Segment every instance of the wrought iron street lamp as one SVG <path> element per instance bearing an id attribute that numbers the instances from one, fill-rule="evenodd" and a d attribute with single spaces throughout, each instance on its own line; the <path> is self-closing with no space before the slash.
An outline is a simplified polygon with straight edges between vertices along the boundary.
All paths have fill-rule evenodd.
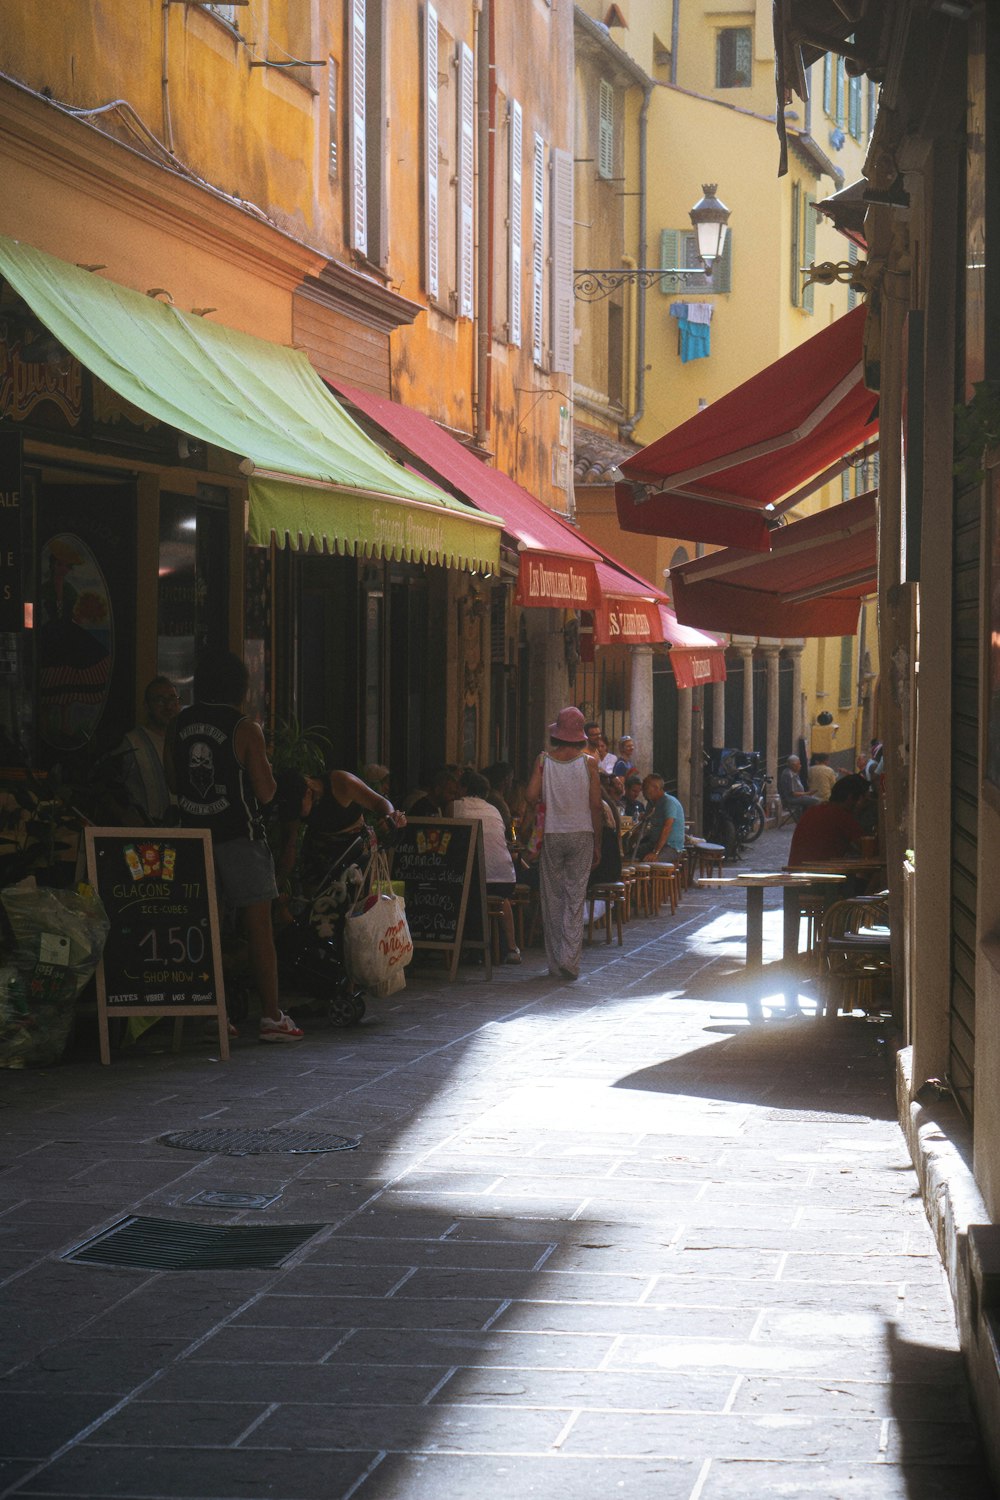
<path id="1" fill-rule="evenodd" d="M 690 278 L 698 276 L 711 277 L 715 262 L 721 255 L 724 248 L 730 211 L 717 197 L 717 184 L 703 184 L 703 196 L 688 212 L 696 233 L 700 266 L 677 268 L 621 267 L 617 268 L 583 268 L 574 271 L 574 294 L 577 299 L 592 302 L 605 298 L 625 285 L 634 284 L 644 290 L 655 284 L 669 280 L 675 289 L 682 289 Z"/>

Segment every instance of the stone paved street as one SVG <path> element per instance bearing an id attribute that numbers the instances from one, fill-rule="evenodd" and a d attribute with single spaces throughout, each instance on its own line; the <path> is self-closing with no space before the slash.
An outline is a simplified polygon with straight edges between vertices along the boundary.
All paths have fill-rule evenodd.
<path id="1" fill-rule="evenodd" d="M 980 1461 L 947 1290 L 894 1111 L 891 1034 L 864 1019 L 816 1022 L 808 982 L 784 995 L 769 974 L 749 985 L 742 971 L 745 895 L 690 891 L 676 916 L 633 921 L 623 945 L 588 947 L 579 983 L 550 980 L 538 948 L 487 984 L 474 967 L 449 986 L 434 967 L 412 968 L 406 992 L 371 1006 L 364 1026 L 339 1032 L 308 1016 L 302 1045 L 266 1048 L 241 1039 L 228 1066 L 193 1033 L 175 1056 L 165 1027 L 103 1069 L 86 1042 L 63 1068 L 0 1074 L 0 1250 L 3 1354 L 2 1495 L 240 1500 L 469 1500 L 474 1497 L 679 1500 L 982 1500 L 993 1493 Z M 280 1268 L 157 1271 L 67 1262 L 65 1253 L 128 1213 L 197 1224 L 318 1225 Z M 266 1126 L 332 1132 L 359 1140 L 358 1149 L 323 1154 L 234 1156 L 178 1150 L 157 1141 L 169 1130 Z M 236 1211 L 191 1204 L 204 1191 L 275 1196 L 269 1207 Z M 744 866 L 778 867 L 787 852 L 789 831 L 767 832 Z M 765 957 L 777 958 L 781 918 L 776 891 L 766 898 Z"/>

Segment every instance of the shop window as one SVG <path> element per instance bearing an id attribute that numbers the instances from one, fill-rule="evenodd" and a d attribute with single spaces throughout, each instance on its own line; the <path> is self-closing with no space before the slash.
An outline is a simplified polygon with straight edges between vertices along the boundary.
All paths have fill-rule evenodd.
<path id="1" fill-rule="evenodd" d="M 717 35 L 716 64 L 716 87 L 721 88 L 749 88 L 752 83 L 752 31 L 750 27 L 724 28 Z"/>
<path id="2" fill-rule="evenodd" d="M 162 495 L 160 501 L 157 670 L 174 681 L 189 702 L 196 656 L 207 647 L 226 647 L 228 640 L 228 518 L 224 500 L 203 496 Z"/>

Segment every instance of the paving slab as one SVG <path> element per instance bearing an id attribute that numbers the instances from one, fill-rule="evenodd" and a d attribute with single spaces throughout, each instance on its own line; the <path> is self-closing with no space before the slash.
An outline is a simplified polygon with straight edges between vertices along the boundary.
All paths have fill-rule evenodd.
<path id="1" fill-rule="evenodd" d="M 5 1074 L 0 1124 L 1 1495 L 104 1500 L 477 1500 L 494 1495 L 588 1500 L 984 1500 L 994 1492 L 983 1465 L 948 1293 L 895 1114 L 891 1024 L 856 1017 L 821 1023 L 808 980 L 745 974 L 743 893 L 691 890 L 676 916 L 630 923 L 622 947 L 588 946 L 579 984 L 551 982 L 539 950 L 517 971 L 463 970 L 453 986 L 432 966 L 411 970 L 407 989 L 346 1032 L 303 1014 L 306 1038 L 294 1047 L 259 1048 L 249 1027 L 224 1067 L 193 1029 L 178 1053 L 157 1033 L 101 1068 L 86 1030 L 64 1066 Z M 67 1251 L 129 1213 L 206 1225 L 320 1225 L 283 1264 L 241 1271 L 136 1269 L 68 1263 Z M 356 1151 L 239 1157 L 172 1150 L 159 1139 L 167 1131 L 209 1126 L 323 1129 L 358 1142 Z M 753 852 L 754 866 L 780 867 L 791 831 L 765 833 Z M 767 901 L 764 957 L 780 950 L 780 905 Z M 190 1201 L 211 1192 L 256 1195 L 264 1208 Z"/>

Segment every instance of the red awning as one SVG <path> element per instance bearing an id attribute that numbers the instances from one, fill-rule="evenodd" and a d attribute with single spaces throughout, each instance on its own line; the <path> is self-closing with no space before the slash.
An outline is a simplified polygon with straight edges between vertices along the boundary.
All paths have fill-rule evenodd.
<path id="1" fill-rule="evenodd" d="M 777 637 L 798 637 L 853 634 L 857 630 L 860 600 L 874 591 L 877 575 L 877 497 L 872 493 L 830 508 L 772 532 L 772 549 L 767 555 L 731 547 L 672 568 L 670 576 L 678 618 L 687 625 L 733 633 Z"/>
<path id="2" fill-rule="evenodd" d="M 626 481 L 615 486 L 619 521 L 625 530 L 767 551 L 772 539 L 765 508 L 796 490 L 878 434 L 877 397 L 863 385 L 863 342 L 866 308 L 861 305 L 620 465 Z"/>
<path id="3" fill-rule="evenodd" d="M 594 610 L 601 604 L 601 589 L 598 574 L 599 553 L 573 528 L 502 471 L 486 465 L 424 413 L 372 393 L 328 381 L 336 393 L 366 415 L 466 499 L 504 520 L 506 533 L 517 544 L 520 554 L 516 599 L 519 605 Z"/>
<path id="4" fill-rule="evenodd" d="M 689 688 L 727 680 L 724 644 L 714 636 L 680 623 L 671 606 L 661 604 L 659 608 L 664 640 L 670 644 L 669 658 L 678 688 Z"/>

